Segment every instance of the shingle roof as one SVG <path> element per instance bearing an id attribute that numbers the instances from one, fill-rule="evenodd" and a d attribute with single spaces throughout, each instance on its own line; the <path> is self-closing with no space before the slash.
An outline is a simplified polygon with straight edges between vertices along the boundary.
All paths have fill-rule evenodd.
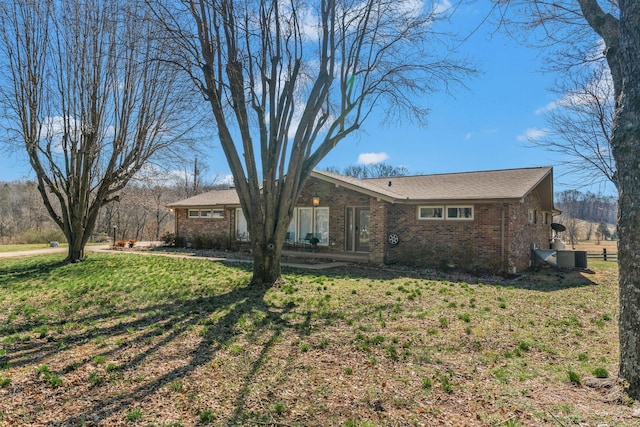
<path id="1" fill-rule="evenodd" d="M 364 190 L 379 194 L 383 198 L 387 198 L 394 202 L 409 201 L 423 201 L 436 200 L 440 201 L 467 200 L 518 199 L 524 197 L 546 178 L 551 182 L 552 167 L 527 168 L 442 174 L 363 179 L 352 178 L 322 171 L 313 171 L 315 176 L 323 176 L 336 183 L 341 182 L 350 187 L 359 187 Z"/>
<path id="2" fill-rule="evenodd" d="M 313 171 L 311 176 L 327 181 L 395 203 L 418 202 L 437 202 L 521 199 L 542 183 L 546 186 L 544 193 L 547 200 L 543 200 L 543 205 L 551 209 L 553 203 L 552 196 L 553 192 L 552 167 L 535 167 L 529 168 L 428 175 L 405 176 L 382 178 L 360 179 L 323 171 Z M 239 205 L 239 199 L 234 188 L 225 190 L 214 190 L 168 205 L 170 207 L 192 207 L 226 205 Z"/>
<path id="3" fill-rule="evenodd" d="M 492 171 L 401 177 L 397 179 L 375 179 L 370 181 L 383 186 L 391 182 L 396 191 L 409 199 L 507 199 L 524 197 L 550 173 L 551 168 L 516 169 Z"/>
<path id="4" fill-rule="evenodd" d="M 177 207 L 187 208 L 190 207 L 215 206 L 222 205 L 240 205 L 238 194 L 234 188 L 229 189 L 214 190 L 197 195 L 168 205 L 167 206 L 172 208 Z"/>

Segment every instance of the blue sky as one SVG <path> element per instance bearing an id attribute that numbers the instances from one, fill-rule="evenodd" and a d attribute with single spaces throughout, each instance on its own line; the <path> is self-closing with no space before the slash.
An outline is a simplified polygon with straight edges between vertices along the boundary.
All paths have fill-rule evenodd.
<path id="1" fill-rule="evenodd" d="M 469 59 L 480 73 L 467 81 L 468 89 L 456 88 L 454 94 L 440 93 L 430 96 L 427 102 L 431 108 L 427 127 L 419 127 L 408 122 L 380 127 L 373 117 L 365 123 L 363 133 L 345 138 L 321 163 L 319 167 L 334 166 L 340 168 L 372 160 L 381 160 L 393 166 L 404 166 L 413 174 L 427 174 L 542 166 L 555 166 L 555 191 L 579 187 L 567 176 L 562 176 L 561 160 L 558 155 L 539 148 L 528 148 L 522 138 L 528 131 L 545 128 L 545 121 L 539 111 L 558 97 L 548 90 L 557 76 L 541 72 L 544 57 L 541 51 L 522 46 L 509 37 L 495 31 L 491 24 L 485 24 L 460 46 L 460 55 Z M 461 7 L 452 18 L 452 23 L 461 28 L 461 34 L 469 33 L 480 24 L 488 9 L 488 1 L 478 1 L 470 5 Z M 33 176 L 24 157 L 0 152 L 0 182 Z M 229 175 L 229 170 L 219 145 L 215 144 L 208 159 L 198 159 L 207 163 L 209 178 Z M 603 190 L 597 187 L 578 189 L 599 192 Z M 611 195 L 613 187 L 604 190 Z"/>

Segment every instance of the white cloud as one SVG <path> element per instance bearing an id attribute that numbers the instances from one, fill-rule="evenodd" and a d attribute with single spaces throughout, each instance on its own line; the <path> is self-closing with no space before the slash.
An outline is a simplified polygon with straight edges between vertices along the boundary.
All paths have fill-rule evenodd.
<path id="1" fill-rule="evenodd" d="M 516 139 L 520 142 L 525 142 L 540 139 L 547 135 L 548 131 L 544 129 L 536 128 L 530 128 L 525 131 L 525 134 L 517 135 Z"/>
<path id="2" fill-rule="evenodd" d="M 358 157 L 357 163 L 365 165 L 381 163 L 390 158 L 385 152 L 381 152 L 379 153 L 361 153 Z"/>
<path id="3" fill-rule="evenodd" d="M 226 185 L 233 186 L 234 184 L 234 179 L 232 174 L 226 174 L 228 175 L 219 176 L 215 177 L 215 179 L 214 184 L 219 185 Z"/>
<path id="4" fill-rule="evenodd" d="M 610 70 L 603 62 L 604 43 L 600 41 L 590 60 L 594 61 L 591 71 L 590 80 L 584 82 L 576 81 L 572 89 L 568 90 L 565 95 L 536 110 L 535 114 L 543 114 L 558 108 L 570 108 L 576 106 L 593 104 L 597 99 L 600 102 L 604 102 L 611 97 L 614 92 L 613 85 L 613 80 Z"/>
<path id="5" fill-rule="evenodd" d="M 435 14 L 444 14 L 448 12 L 452 7 L 451 1 L 447 0 L 441 0 L 443 1 L 436 2 L 434 5 L 433 10 Z"/>
<path id="6" fill-rule="evenodd" d="M 593 104 L 598 99 L 598 102 L 606 102 L 613 92 L 612 79 L 608 70 L 600 79 L 591 81 L 586 87 L 577 89 L 566 93 L 563 97 L 551 102 L 543 107 L 535 111 L 536 114 L 543 114 L 558 108 L 571 108 L 577 106 Z"/>
<path id="7" fill-rule="evenodd" d="M 535 110 L 535 114 L 538 115 L 546 113 L 553 110 L 557 108 L 561 105 L 561 99 L 555 101 L 553 101 L 549 103 L 542 107 Z"/>
<path id="8" fill-rule="evenodd" d="M 466 133 L 464 138 L 465 140 L 469 140 L 473 139 L 477 137 L 481 137 L 485 135 L 489 135 L 498 132 L 498 129 L 494 128 L 491 128 L 487 129 L 482 129 L 471 131 L 467 133 Z"/>

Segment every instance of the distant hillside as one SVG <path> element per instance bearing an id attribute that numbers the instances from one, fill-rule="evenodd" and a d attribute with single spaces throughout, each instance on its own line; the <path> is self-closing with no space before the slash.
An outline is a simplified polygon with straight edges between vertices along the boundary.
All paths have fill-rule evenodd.
<path id="1" fill-rule="evenodd" d="M 558 237 L 566 243 L 574 242 L 575 243 L 588 241 L 596 244 L 608 241 L 617 240 L 616 224 L 600 223 L 578 219 L 569 218 L 563 215 L 554 218 L 554 221 L 563 225 L 567 228 L 564 232 L 558 234 Z"/>
<path id="2" fill-rule="evenodd" d="M 574 218 L 588 222 L 599 224 L 603 222 L 607 224 L 615 224 L 617 220 L 617 199 L 612 196 L 600 196 L 589 192 L 585 193 L 575 190 L 568 190 L 555 194 L 555 206 L 563 212 L 562 216 Z"/>

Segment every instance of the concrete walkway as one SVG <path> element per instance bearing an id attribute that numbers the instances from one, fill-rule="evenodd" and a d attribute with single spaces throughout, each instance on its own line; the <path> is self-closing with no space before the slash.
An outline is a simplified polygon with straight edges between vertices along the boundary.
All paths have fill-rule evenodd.
<path id="1" fill-rule="evenodd" d="M 222 257 L 215 257 L 197 256 L 191 253 L 149 252 L 151 251 L 119 250 L 111 249 L 111 245 L 101 245 L 97 246 L 85 246 L 85 252 L 106 252 L 122 254 L 129 254 L 153 256 L 161 256 L 185 259 L 198 259 L 216 262 L 243 263 L 252 263 L 251 259 L 238 259 Z M 67 247 L 59 247 L 55 248 L 47 248 L 24 251 L 12 252 L 0 252 L 0 258 L 7 258 L 54 254 L 58 253 L 63 254 L 67 253 Z M 352 263 L 346 262 L 338 262 L 334 261 L 325 263 L 282 263 L 282 266 L 294 268 L 313 270 L 319 270 L 347 266 Z M 136 248 L 148 248 L 157 242 L 140 242 L 136 244 Z"/>

